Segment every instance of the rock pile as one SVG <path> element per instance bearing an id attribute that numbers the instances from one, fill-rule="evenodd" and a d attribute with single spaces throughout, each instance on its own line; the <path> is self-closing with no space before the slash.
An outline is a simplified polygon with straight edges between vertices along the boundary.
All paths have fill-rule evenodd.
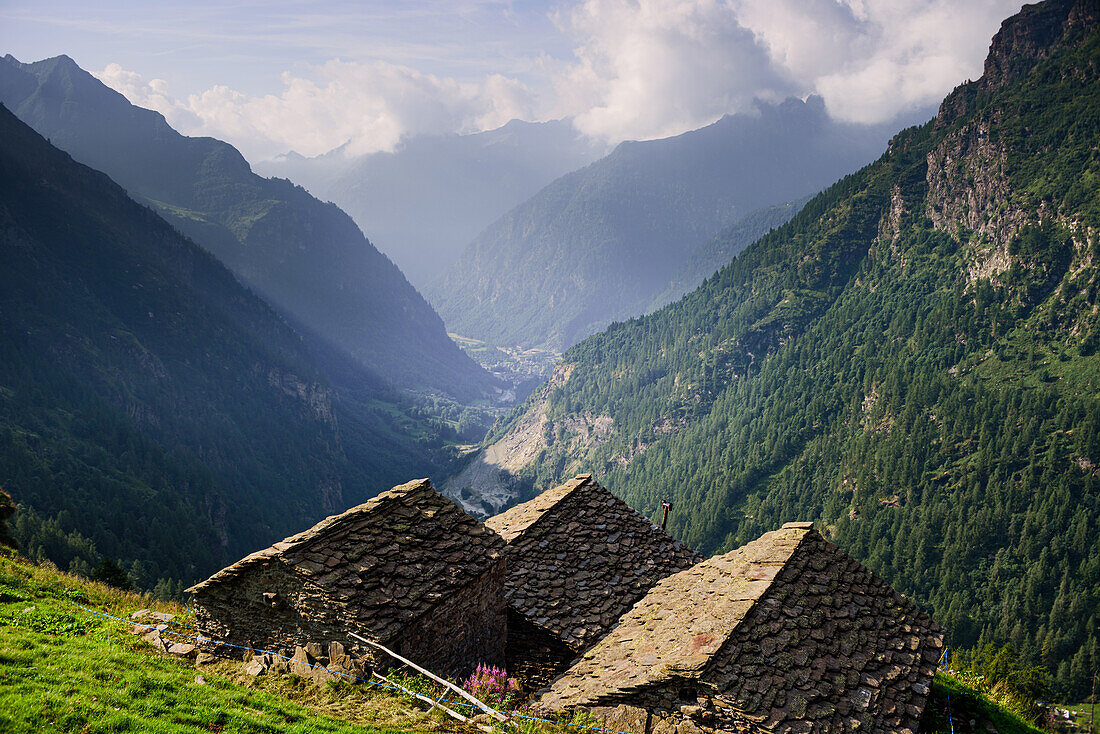
<path id="1" fill-rule="evenodd" d="M 247 653 L 243 671 L 254 677 L 270 672 L 294 674 L 320 685 L 339 679 L 368 679 L 372 672 L 367 661 L 352 656 L 340 642 L 332 642 L 326 648 L 316 643 L 309 643 L 304 647 L 298 646 L 293 649 L 283 648 L 277 652 Z M 234 657 L 231 649 L 212 640 L 195 640 L 196 644 L 174 640 L 171 629 L 176 615 L 143 609 L 132 614 L 130 619 L 136 623 L 129 629 L 162 653 L 193 659 L 198 666 L 220 659 Z"/>
<path id="2" fill-rule="evenodd" d="M 131 614 L 131 621 L 135 622 L 130 629 L 131 634 L 139 635 L 157 650 L 178 656 L 192 658 L 199 654 L 196 645 L 174 639 L 169 632 L 169 626 L 175 620 L 175 615 L 143 609 Z"/>
<path id="3" fill-rule="evenodd" d="M 369 679 L 371 672 L 369 664 L 364 660 L 351 656 L 340 642 L 332 642 L 326 648 L 316 643 L 310 643 L 304 647 L 298 646 L 292 650 L 283 648 L 278 654 L 266 653 L 253 656 L 247 663 L 245 672 L 253 676 L 258 676 L 271 671 L 278 673 L 287 673 L 311 680 L 320 686 L 329 681 L 360 679 Z"/>

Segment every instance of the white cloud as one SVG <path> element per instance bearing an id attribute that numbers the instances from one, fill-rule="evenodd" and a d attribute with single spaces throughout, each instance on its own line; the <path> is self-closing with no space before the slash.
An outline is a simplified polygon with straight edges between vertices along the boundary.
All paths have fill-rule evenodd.
<path id="1" fill-rule="evenodd" d="M 201 122 L 192 115 L 169 94 L 167 82 L 161 79 L 154 79 L 146 82 L 139 73 L 126 70 L 116 63 L 112 63 L 101 71 L 92 73 L 103 83 L 122 94 L 133 104 L 161 112 L 176 129 L 193 128 Z"/>
<path id="2" fill-rule="evenodd" d="M 574 103 L 577 127 L 589 134 L 613 140 L 658 137 L 678 133 L 712 121 L 725 113 L 749 109 L 754 97 L 771 97 L 795 91 L 775 70 L 767 54 L 726 3 L 719 0 L 587 0 L 567 15 L 559 16 L 559 24 L 578 39 L 577 63 L 559 84 L 559 90 L 570 90 L 562 96 Z"/>
<path id="3" fill-rule="evenodd" d="M 404 137 L 428 133 L 462 132 L 494 128 L 514 118 L 533 120 L 572 116 L 579 130 L 611 142 L 667 136 L 705 125 L 724 114 L 753 109 L 753 99 L 775 100 L 791 95 L 820 94 L 834 118 L 877 123 L 935 103 L 964 78 L 979 76 L 988 43 L 1001 20 L 1019 9 L 1017 0 L 634 0 L 582 0 L 551 15 L 560 33 L 567 37 L 573 53 L 502 57 L 512 76 L 492 73 L 460 79 L 382 60 L 332 61 L 283 73 L 281 93 L 259 96 L 218 85 L 175 99 L 162 79 L 148 80 L 113 63 L 97 75 L 135 103 L 161 111 L 181 133 L 218 136 L 238 146 L 250 159 L 264 158 L 292 149 L 306 155 L 320 154 L 348 141 L 350 153 L 392 150 Z"/>
<path id="4" fill-rule="evenodd" d="M 881 122 L 903 112 L 934 104 L 965 78 L 979 76 L 991 37 L 1003 19 L 1020 9 L 1018 0 L 782 0 L 737 0 L 730 8 L 769 50 L 772 60 L 806 90 L 822 95 L 832 116 L 858 122 Z"/>
<path id="5" fill-rule="evenodd" d="M 277 95 L 250 96 L 220 84 L 182 100 L 169 97 L 163 80 L 144 81 L 139 75 L 112 64 L 96 76 L 126 96 L 132 103 L 160 111 L 175 128 L 188 135 L 209 135 L 230 141 L 254 161 L 293 149 L 304 155 L 319 155 L 347 142 L 349 155 L 394 149 L 405 136 L 451 132 L 465 132 L 500 126 L 512 118 L 531 116 L 532 94 L 519 82 L 494 73 L 479 83 L 464 83 L 382 61 L 357 63 L 334 60 L 311 69 L 312 79 L 283 72 L 283 91 Z"/>
<path id="6" fill-rule="evenodd" d="M 592 134 L 615 139 L 669 135 L 702 125 L 725 113 L 751 109 L 753 98 L 771 99 L 791 95 L 821 94 L 832 116 L 856 122 L 878 123 L 935 103 L 964 78 L 978 75 L 991 37 L 1002 19 L 1019 9 L 1018 0 L 710 0 L 586 0 L 559 18 L 559 25 L 577 39 L 577 61 L 558 87 L 572 94 L 578 128 Z"/>

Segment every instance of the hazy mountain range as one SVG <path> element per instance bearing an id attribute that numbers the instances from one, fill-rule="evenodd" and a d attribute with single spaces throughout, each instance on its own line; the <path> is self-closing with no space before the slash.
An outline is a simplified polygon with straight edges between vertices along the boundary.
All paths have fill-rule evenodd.
<path id="1" fill-rule="evenodd" d="M 641 314 L 665 290 L 696 249 L 747 214 L 763 207 L 783 205 L 811 194 L 871 160 L 883 150 L 894 127 L 872 127 L 834 122 L 826 113 L 819 97 L 806 100 L 790 99 L 780 105 L 758 104 L 756 113 L 727 116 L 710 126 L 672 138 L 620 144 L 609 156 L 558 179 L 490 225 L 426 292 L 452 332 L 502 345 L 566 347 L 618 320 Z"/>
<path id="2" fill-rule="evenodd" d="M 344 358 L 307 343 L 270 307 L 238 282 L 228 269 L 104 175 L 72 160 L 0 106 L 0 371 L 0 481 L 22 507 L 15 526 L 25 551 L 75 570 L 93 565 L 102 553 L 125 561 L 143 585 L 161 578 L 195 579 L 250 551 L 368 497 L 413 474 L 433 471 L 438 436 L 406 414 L 400 398 L 377 376 Z"/>
<path id="3" fill-rule="evenodd" d="M 136 107 L 64 56 L 24 65 L 9 55 L 0 60 L 0 100 L 21 119 L 79 161 L 104 172 L 219 259 L 298 327 L 343 350 L 397 386 L 443 392 L 467 400 L 491 394 L 498 383 L 451 342 L 439 317 L 390 260 L 379 252 L 346 214 L 333 205 L 323 203 L 290 182 L 259 177 L 234 147 L 215 139 L 184 137 L 173 130 L 159 113 Z"/>
<path id="4" fill-rule="evenodd" d="M 319 198 L 332 201 L 349 213 L 418 288 L 424 288 L 461 254 L 464 248 L 490 223 L 531 196 L 556 177 L 586 165 L 607 152 L 606 146 L 579 134 L 568 120 L 534 123 L 515 120 L 498 129 L 467 135 L 417 136 L 406 141 L 395 151 L 353 156 L 342 147 L 323 156 L 307 158 L 292 153 L 275 160 L 256 164 L 264 174 L 286 177 L 307 188 Z"/>

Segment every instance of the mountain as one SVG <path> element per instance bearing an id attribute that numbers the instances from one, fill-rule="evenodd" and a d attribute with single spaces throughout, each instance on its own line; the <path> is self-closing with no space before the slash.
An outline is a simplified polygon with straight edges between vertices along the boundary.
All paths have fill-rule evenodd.
<path id="1" fill-rule="evenodd" d="M 790 222 L 758 240 L 699 289 L 654 314 L 616 325 L 566 351 L 552 381 L 494 430 L 488 450 L 471 459 L 466 476 L 481 475 L 494 504 L 505 505 L 581 470 L 591 471 L 631 505 L 649 514 L 671 501 L 670 532 L 705 553 L 727 550 L 789 520 L 815 520 L 832 539 L 920 604 L 949 629 L 949 645 L 964 650 L 1009 641 L 1029 664 L 1043 664 L 1054 676 L 1053 700 L 1082 700 L 1100 660 L 1100 234 L 1100 10 L 1093 0 L 1049 0 L 1005 21 L 993 41 L 982 79 L 963 84 L 946 98 L 933 122 L 898 133 L 880 159 L 811 199 Z M 481 486 L 459 479 L 449 487 L 476 507 Z M 489 470 L 502 452 L 511 458 L 509 482 L 498 482 Z"/>
<path id="2" fill-rule="evenodd" d="M 666 288 L 654 300 L 646 311 L 651 311 L 677 300 L 714 274 L 755 241 L 773 229 L 789 221 L 810 198 L 806 197 L 799 200 L 761 208 L 751 212 L 718 234 L 715 238 L 700 245 L 690 254 L 670 280 Z"/>
<path id="3" fill-rule="evenodd" d="M 0 106 L 0 361 L 0 484 L 21 506 L 12 526 L 25 554 L 75 570 L 88 570 L 103 554 L 121 560 L 150 588 L 158 579 L 192 580 L 401 480 L 435 469 L 434 436 L 427 426 L 404 417 L 384 381 L 356 365 L 328 356 L 323 368 L 314 351 L 264 302 L 240 285 L 228 269 L 101 173 L 74 161 Z"/>
<path id="4" fill-rule="evenodd" d="M 833 122 L 819 97 L 804 101 L 792 99 L 778 105 L 759 104 L 755 114 L 730 115 L 707 127 L 668 139 L 620 144 L 611 154 L 589 166 L 559 178 L 488 227 L 426 292 L 452 332 L 504 346 L 546 346 L 560 350 L 620 319 L 643 313 L 694 249 L 757 208 L 781 204 L 814 193 L 881 153 L 890 130 Z"/>
<path id="5" fill-rule="evenodd" d="M 267 175 L 283 176 L 303 185 L 319 198 L 333 201 L 351 215 L 418 288 L 424 288 L 447 267 L 486 226 L 557 177 L 591 162 L 605 153 L 607 149 L 579 134 L 567 120 L 533 123 L 514 120 L 498 129 L 467 135 L 432 135 L 410 138 L 396 150 L 356 156 L 346 153 L 346 145 L 321 157 L 307 158 L 292 153 L 256 166 Z"/>
<path id="6" fill-rule="evenodd" d="M 174 131 L 160 114 L 134 106 L 64 56 L 24 65 L 9 55 L 0 60 L 0 99 L 22 120 L 79 161 L 105 173 L 217 257 L 303 331 L 311 332 L 353 355 L 361 363 L 397 385 L 412 389 L 441 391 L 468 401 L 491 393 L 496 383 L 449 339 L 439 317 L 390 260 L 375 249 L 348 216 L 332 204 L 324 204 L 287 180 L 265 179 L 253 173 L 244 158 L 231 145 L 209 138 L 187 138 Z"/>

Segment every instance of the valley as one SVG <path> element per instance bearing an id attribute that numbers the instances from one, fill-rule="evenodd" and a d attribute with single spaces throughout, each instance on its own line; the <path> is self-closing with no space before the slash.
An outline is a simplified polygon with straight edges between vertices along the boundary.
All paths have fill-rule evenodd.
<path id="1" fill-rule="evenodd" d="M 950 628 L 949 644 L 964 648 L 1007 639 L 1023 656 L 1049 666 L 1057 686 L 1084 697 L 1095 647 L 1100 565 L 1097 453 L 1100 377 L 1097 349 L 1098 200 L 1094 186 L 1100 118 L 1095 15 L 1072 3 L 1047 3 L 1009 20 L 993 42 L 984 77 L 955 89 L 932 122 L 898 133 L 882 158 L 811 199 L 791 221 L 759 239 L 697 290 L 653 314 L 621 323 L 565 351 L 554 378 L 494 430 L 450 490 L 475 509 L 481 489 L 495 509 L 582 470 L 597 473 L 611 489 L 652 518 L 665 500 L 675 508 L 668 524 L 677 537 L 709 554 L 737 546 L 784 521 L 814 515 L 836 541 L 919 600 Z"/>
<path id="2" fill-rule="evenodd" d="M 617 734 L 704 734 L 728 720 L 748 731 L 871 730 L 872 714 L 909 732 L 1068 730 L 1049 701 L 1093 701 L 1100 662 L 1100 8 L 1095 0 L 1048 0 L 1019 7 L 826 2 L 822 7 L 572 0 L 554 8 L 462 6 L 460 29 L 419 36 L 448 13 L 398 6 L 347 13 L 346 60 L 315 39 L 288 48 L 281 92 L 230 89 L 254 67 L 227 45 L 212 87 L 177 97 L 167 91 L 208 66 L 146 78 L 84 50 L 29 52 L 9 38 L 0 78 L 0 545 L 0 625 L 0 680 L 18 682 L 20 711 L 39 693 L 50 698 L 18 725 L 100 724 L 111 715 L 92 705 L 65 719 L 62 700 L 18 671 L 49 640 L 107 659 L 119 681 L 133 664 L 174 690 L 166 707 L 194 707 L 202 691 L 135 641 L 103 649 L 117 625 L 81 621 L 65 600 L 94 598 L 115 612 L 142 599 L 176 611 L 210 580 L 225 585 L 209 629 L 225 631 L 244 618 L 294 636 L 349 625 L 369 636 L 376 616 L 410 653 L 467 655 L 453 628 L 485 655 L 541 672 L 528 686 L 580 714 L 545 727 L 485 720 L 483 730 L 560 734 L 586 720 Z M 358 687 L 311 689 L 271 660 L 246 677 L 228 658 L 217 664 L 217 715 L 186 724 L 284 729 L 349 731 L 348 711 L 367 711 L 381 730 L 465 731 L 469 728 L 350 701 Z M 335 15 L 322 8 L 280 18 L 253 53 Z M 600 566 L 652 536 L 655 559 Z M 623 596 L 626 581 L 676 553 L 679 561 Z M 32 629 L 38 605 L 71 627 Z M 897 628 L 878 650 L 858 650 L 883 624 Z M 154 729 L 159 715 L 140 706 L 127 715 Z M 234 707 L 267 687 L 255 715 Z M 955 720 L 949 692 L 975 717 Z M 493 26 L 494 41 L 456 42 Z M 199 53 L 212 38 L 163 55 Z M 325 555 L 303 545 L 324 536 Z M 581 615 L 581 588 L 596 611 Z"/>

